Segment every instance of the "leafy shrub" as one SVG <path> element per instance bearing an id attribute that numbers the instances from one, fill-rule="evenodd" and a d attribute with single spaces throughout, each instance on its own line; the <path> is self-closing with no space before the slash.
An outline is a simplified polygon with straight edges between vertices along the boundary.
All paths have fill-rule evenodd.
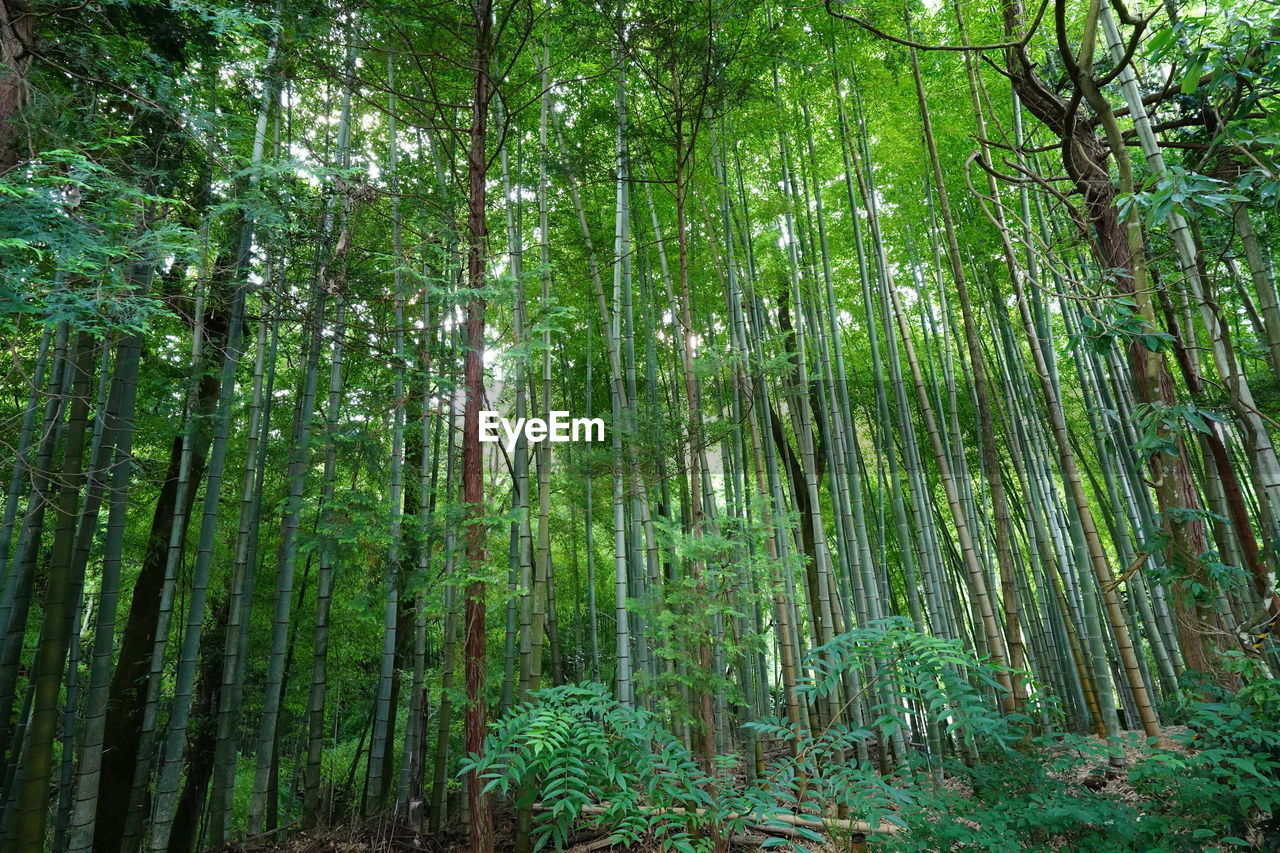
<path id="1" fill-rule="evenodd" d="M 835 723 L 818 732 L 780 720 L 766 720 L 750 725 L 760 736 L 791 744 L 791 755 L 772 764 L 760 783 L 780 808 L 800 812 L 832 807 L 875 825 L 901 822 L 899 811 L 912 805 L 917 791 L 908 780 L 888 780 L 871 764 L 851 758 L 860 742 L 875 742 L 878 733 L 887 736 L 932 724 L 970 747 L 978 742 L 1001 750 L 1024 736 L 1020 726 L 1027 718 L 1001 716 L 975 685 L 993 692 L 1001 691 L 999 676 L 1008 670 L 976 656 L 956 642 L 917 632 L 909 620 L 896 617 L 869 623 L 810 651 L 804 665 L 814 676 L 799 688 L 815 702 L 830 698 L 842 706 L 853 698 L 845 693 L 850 687 L 867 696 L 871 715 L 864 728 Z"/>
<path id="2" fill-rule="evenodd" d="M 856 674 L 862 683 L 861 692 L 872 698 L 868 705 L 874 717 L 867 725 L 889 734 L 904 729 L 913 712 L 921 725 L 931 721 L 945 727 L 947 732 L 972 744 L 981 741 L 1007 746 L 1024 736 L 1021 726 L 1030 720 L 1024 715 L 1002 715 L 979 688 L 995 693 L 1003 692 L 1000 676 L 1017 674 L 1012 669 L 979 657 L 958 642 L 916 631 L 909 619 L 895 617 L 874 621 L 836 637 L 832 641 L 809 651 L 804 666 L 815 675 L 801 689 L 818 697 L 839 696 L 848 677 Z"/>
<path id="3" fill-rule="evenodd" d="M 1183 744 L 1150 745 L 1135 733 L 1123 744 L 1104 743 L 1095 737 L 1062 733 L 1030 737 L 1029 716 L 999 714 L 986 694 L 1000 691 L 1001 669 L 952 642 L 916 632 L 906 620 L 890 619 L 849 632 L 810 652 L 806 667 L 816 675 L 801 688 L 811 702 L 849 701 L 849 687 L 866 692 L 872 714 L 863 728 L 836 723 L 817 731 L 774 718 L 749 724 L 756 736 L 789 746 L 749 782 L 731 774 L 734 757 L 705 769 L 654 713 L 620 704 L 599 684 L 572 685 L 540 691 L 492 726 L 482 757 L 467 761 L 493 791 L 537 793 L 544 803 L 534 828 L 535 845 L 563 847 L 579 820 L 609 832 L 621 845 L 657 837 L 665 849 L 691 853 L 710 849 L 712 835 L 739 834 L 781 812 L 821 820 L 837 810 L 870 823 L 903 825 L 907 832 L 878 840 L 876 849 L 915 853 L 939 851 L 1166 851 L 1172 853 L 1235 847 L 1280 850 L 1280 831 L 1273 816 L 1280 806 L 1280 683 L 1256 676 L 1241 691 L 1183 703 Z M 892 778 L 855 755 L 881 734 L 934 724 L 971 760 L 943 762 L 949 781 L 938 787 L 932 774 L 912 774 L 908 763 Z M 1109 760 L 1120 745 L 1134 757 L 1127 777 L 1113 777 Z M 803 849 L 800 842 L 823 840 L 809 829 L 794 828 L 800 839 L 772 839 L 769 845 Z M 937 770 L 938 755 L 912 758 Z"/>
<path id="4" fill-rule="evenodd" d="M 1109 749 L 1094 738 L 1070 735 L 1038 738 L 1023 745 L 1023 749 L 984 753 L 982 761 L 967 767 L 959 762 L 947 766 L 951 782 L 944 788 L 919 791 L 913 806 L 902 813 L 909 831 L 893 841 L 892 850 L 914 853 L 928 851 L 1044 851 L 1062 849 L 1081 851 L 1155 850 L 1162 826 L 1143 824 L 1139 811 L 1111 794 L 1094 791 L 1079 780 L 1073 771 L 1082 765 L 1105 766 Z"/>
<path id="5" fill-rule="evenodd" d="M 621 843 L 635 843 L 650 833 L 661 837 L 671 849 L 687 853 L 697 850 L 697 834 L 713 817 L 697 810 L 713 808 L 709 779 L 686 748 L 652 714 L 617 702 L 602 684 L 586 683 L 539 690 L 493 725 L 487 737 L 483 756 L 465 761 L 463 771 L 473 770 L 487 781 L 485 790 L 507 793 L 522 789 L 537 790 L 545 806 L 534 829 L 535 847 L 540 849 L 550 842 L 563 849 L 583 807 L 592 804 L 600 792 L 607 792 L 608 802 L 603 814 L 589 816 L 589 824 L 607 827 Z"/>
<path id="6" fill-rule="evenodd" d="M 1212 687 L 1211 701 L 1189 701 L 1183 706 L 1187 729 L 1173 737 L 1182 749 L 1153 748 L 1132 769 L 1130 777 L 1136 789 L 1181 818 L 1173 834 L 1181 846 L 1170 849 L 1200 849 L 1207 840 L 1240 847 L 1263 845 L 1265 849 L 1280 850 L 1280 705 L 1280 682 L 1250 671 L 1251 663 L 1239 656 L 1228 659 L 1232 669 L 1243 675 L 1252 675 L 1244 687 L 1233 693 Z"/>
<path id="7" fill-rule="evenodd" d="M 1085 779 L 1102 771 L 1113 748 L 1093 737 L 1059 734 L 1037 738 L 1022 749 L 984 753 L 981 764 L 948 766 L 951 779 L 965 783 L 938 791 L 918 791 L 914 802 L 901 812 L 909 832 L 893 841 L 894 851 L 1029 851 L 1067 849 L 1083 851 L 1157 851 L 1171 853 L 1238 848 L 1280 850 L 1280 830 L 1275 817 L 1280 801 L 1280 683 L 1257 673 L 1238 693 L 1217 690 L 1211 701 L 1190 701 L 1170 710 L 1186 723 L 1186 729 L 1170 735 L 1168 744 L 1158 746 L 1131 732 L 1128 751 L 1138 753 L 1126 776 L 1109 789 L 1096 791 Z"/>
<path id="8" fill-rule="evenodd" d="M 656 715 L 618 703 L 602 685 L 588 683 L 538 691 L 492 727 L 482 756 L 466 762 L 487 781 L 486 788 L 502 792 L 537 791 L 544 804 L 535 829 L 535 844 L 563 846 L 584 810 L 598 796 L 608 800 L 601 814 L 585 815 L 590 824 L 608 829 L 620 843 L 634 842 L 647 835 L 659 837 L 670 850 L 691 851 L 707 848 L 710 833 L 733 834 L 782 812 L 822 821 L 833 807 L 871 823 L 898 822 L 897 811 L 912 802 L 912 789 L 882 776 L 874 766 L 851 758 L 860 742 L 874 741 L 876 728 L 884 732 L 907 726 L 906 701 L 961 740 L 994 744 L 1018 738 L 1022 734 L 990 707 L 974 684 L 998 691 L 998 669 L 952 642 L 916 632 L 906 619 L 887 619 L 850 632 L 811 652 L 806 665 L 816 676 L 802 690 L 815 701 L 841 697 L 845 676 L 855 675 L 876 700 L 870 703 L 875 719 L 864 728 L 834 723 L 817 732 L 775 718 L 748 724 L 757 735 L 788 744 L 790 754 L 772 761 L 751 783 L 730 784 L 731 755 L 707 772 Z M 804 839 L 821 842 L 822 837 L 808 829 L 790 827 Z"/>

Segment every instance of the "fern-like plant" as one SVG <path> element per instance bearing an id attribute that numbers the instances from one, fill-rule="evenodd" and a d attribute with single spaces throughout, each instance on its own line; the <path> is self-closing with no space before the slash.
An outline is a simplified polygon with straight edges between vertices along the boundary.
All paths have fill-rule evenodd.
<path id="1" fill-rule="evenodd" d="M 822 823 L 839 811 L 875 825 L 902 824 L 895 813 L 914 802 L 911 780 L 886 779 L 872 765 L 850 760 L 859 742 L 874 739 L 874 731 L 905 725 L 908 713 L 925 714 L 960 740 L 1002 745 L 1023 736 L 1017 722 L 992 710 L 978 688 L 1000 690 L 997 668 L 955 643 L 917 632 L 906 619 L 886 619 L 842 635 L 812 651 L 806 666 L 816 675 L 803 688 L 808 702 L 840 694 L 847 674 L 858 673 L 865 690 L 877 678 L 873 718 L 865 729 L 836 722 L 817 732 L 773 718 L 750 724 L 756 736 L 791 744 L 789 754 L 771 762 L 755 780 L 731 784 L 733 757 L 725 755 L 717 766 L 705 769 L 655 714 L 617 702 L 605 686 L 592 682 L 537 691 L 492 726 L 482 754 L 465 761 L 463 771 L 474 771 L 486 780 L 486 789 L 507 794 L 535 791 L 541 802 L 534 830 L 535 849 L 565 846 L 578 822 L 604 829 L 621 845 L 655 837 L 664 849 L 690 853 L 711 849 L 715 841 L 755 826 L 785 826 L 789 837 L 770 840 L 769 845 L 803 849 L 798 841 L 823 841 L 823 836 L 806 826 L 777 819 L 781 815 Z M 828 836 L 844 825 L 830 824 Z"/>

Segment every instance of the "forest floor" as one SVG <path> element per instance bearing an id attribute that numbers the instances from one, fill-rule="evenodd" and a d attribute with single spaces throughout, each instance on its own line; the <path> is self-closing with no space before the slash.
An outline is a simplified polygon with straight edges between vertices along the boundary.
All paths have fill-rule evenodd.
<path id="1" fill-rule="evenodd" d="M 364 824 L 335 827 L 292 835 L 277 841 L 227 845 L 209 853 L 470 853 L 471 847 L 466 831 L 453 827 L 440 833 L 416 832 L 406 825 L 375 818 Z M 566 853 L 658 853 L 663 849 L 659 841 L 636 845 L 611 844 L 600 828 L 585 828 L 564 849 Z M 499 853 L 513 851 L 514 815 L 499 811 L 495 816 L 495 850 Z M 730 844 L 731 853 L 760 850 L 762 837 Z M 845 853 L 842 846 L 805 844 L 808 853 Z"/>
<path id="2" fill-rule="evenodd" d="M 365 827 L 344 827 L 298 835 L 277 843 L 270 843 L 258 846 L 229 846 L 221 849 L 222 853 L 411 853 L 469 853 L 471 846 L 464 833 L 447 833 L 439 835 L 417 834 L 407 830 L 391 831 L 388 826 L 371 826 Z M 606 838 L 597 831 L 588 831 L 575 843 L 564 849 L 567 853 L 660 853 L 662 846 L 657 839 L 647 844 L 626 846 L 609 844 Z M 495 848 L 498 853 L 506 853 L 513 849 L 512 836 L 513 824 L 497 827 Z M 809 853 L 844 853 L 837 846 L 805 844 Z M 742 851 L 760 851 L 759 841 L 730 844 L 731 853 Z"/>
<path id="3" fill-rule="evenodd" d="M 364 823 L 334 827 L 272 839 L 228 845 L 210 853 L 381 853 L 469 853 L 471 848 L 465 829 L 453 826 L 440 833 L 418 832 L 406 824 L 377 817 Z M 1061 767 L 1050 775 L 1070 785 L 1088 789 L 1098 795 L 1138 807 L 1144 798 L 1130 783 L 1127 772 L 1115 772 L 1097 759 L 1104 744 L 1096 738 L 1099 751 L 1063 749 Z M 661 842 L 626 846 L 610 844 L 607 835 L 599 829 L 585 826 L 563 849 L 569 853 L 660 853 Z M 500 853 L 513 850 L 514 815 L 501 808 L 495 815 L 495 849 Z M 1177 735 L 1185 734 L 1185 727 L 1164 728 L 1165 746 L 1184 755 L 1189 751 Z M 973 797 L 973 792 L 964 780 L 948 776 L 941 784 L 963 801 Z M 1143 755 L 1137 740 L 1127 739 L 1123 746 L 1124 767 L 1132 767 Z M 758 851 L 764 836 L 748 837 L 731 844 L 730 851 Z M 815 845 L 806 843 L 804 848 L 811 853 L 845 853 L 848 844 Z M 946 819 L 965 823 L 975 829 L 982 828 L 958 811 L 946 815 Z M 868 849 L 874 849 L 874 839 L 869 839 Z M 1059 849 L 1058 845 L 1050 844 L 1048 849 Z M 1223 849 L 1211 845 L 1204 849 Z"/>
<path id="4" fill-rule="evenodd" d="M 300 834 L 278 842 L 247 846 L 231 845 L 220 849 L 219 853 L 411 853 L 469 853 L 471 847 L 465 833 L 449 832 L 434 835 L 414 832 L 404 827 L 393 827 L 383 823 L 373 823 L 360 827 L 342 827 Z M 605 836 L 596 830 L 588 830 L 565 849 L 567 853 L 657 853 L 663 848 L 657 840 L 648 844 L 625 846 L 610 844 Z M 500 853 L 513 850 L 513 822 L 505 821 L 497 825 L 495 849 Z M 731 852 L 760 850 L 759 841 L 731 844 Z M 815 846 L 810 844 L 805 847 L 811 853 L 839 853 L 834 846 Z"/>

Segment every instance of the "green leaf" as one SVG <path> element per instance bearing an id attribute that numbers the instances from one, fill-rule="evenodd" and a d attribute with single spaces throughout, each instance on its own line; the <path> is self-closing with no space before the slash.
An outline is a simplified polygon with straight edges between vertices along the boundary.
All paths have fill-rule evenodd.
<path id="1" fill-rule="evenodd" d="M 1180 89 L 1182 94 L 1188 95 L 1194 92 L 1198 86 L 1204 70 L 1204 63 L 1202 59 L 1197 59 L 1190 64 L 1182 79 Z"/>
<path id="2" fill-rule="evenodd" d="M 1149 59 L 1158 61 L 1159 57 L 1172 45 L 1176 37 L 1176 30 L 1172 27 L 1166 27 L 1153 35 L 1148 41 L 1145 51 L 1145 55 Z"/>

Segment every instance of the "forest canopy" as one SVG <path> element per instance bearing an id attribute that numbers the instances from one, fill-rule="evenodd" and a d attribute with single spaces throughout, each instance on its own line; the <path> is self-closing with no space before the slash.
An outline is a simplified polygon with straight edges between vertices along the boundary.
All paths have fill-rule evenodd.
<path id="1" fill-rule="evenodd" d="M 564 0 L 0 0 L 0 472 L 0 853 L 237 850 L 1017 850 L 1275 850 L 1280 843 L 1280 455 L 1280 302 L 1276 282 L 1280 189 L 1280 7 L 1270 0 L 823 0 Z"/>

